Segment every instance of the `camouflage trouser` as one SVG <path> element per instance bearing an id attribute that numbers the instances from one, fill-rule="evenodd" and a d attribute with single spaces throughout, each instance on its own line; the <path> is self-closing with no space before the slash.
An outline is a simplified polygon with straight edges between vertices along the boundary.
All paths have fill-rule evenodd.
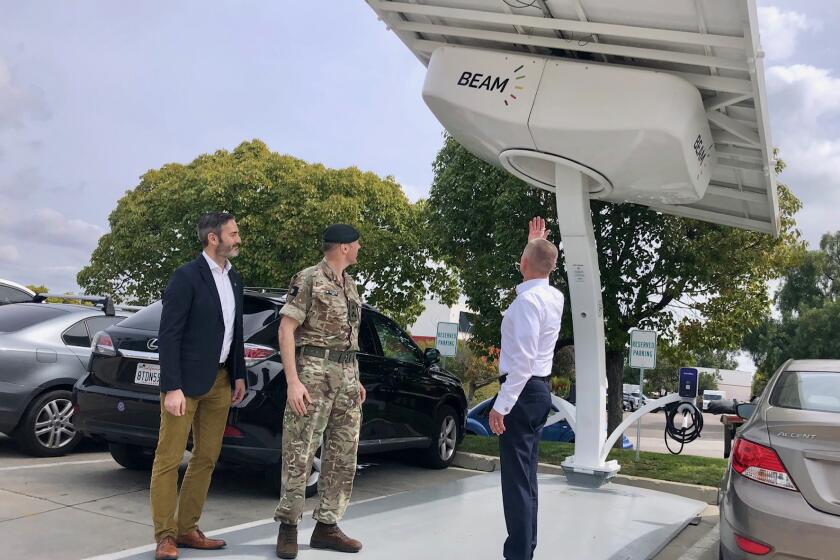
<path id="1" fill-rule="evenodd" d="M 331 524 L 337 523 L 343 515 L 350 500 L 356 466 L 361 416 L 360 389 L 357 363 L 353 362 L 342 364 L 308 356 L 299 356 L 297 361 L 298 373 L 312 400 L 306 416 L 297 417 L 287 403 L 284 416 L 282 454 L 282 494 L 273 519 L 290 524 L 298 524 L 303 514 L 306 486 L 314 456 L 323 435 L 323 445 L 321 453 L 321 471 L 318 484 L 319 504 L 312 515 L 316 520 Z"/>

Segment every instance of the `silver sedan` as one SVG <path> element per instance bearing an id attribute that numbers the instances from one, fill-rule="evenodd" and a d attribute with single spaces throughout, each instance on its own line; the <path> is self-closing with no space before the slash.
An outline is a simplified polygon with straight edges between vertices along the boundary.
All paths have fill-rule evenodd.
<path id="1" fill-rule="evenodd" d="M 787 362 L 772 376 L 758 404 L 738 404 L 738 415 L 749 419 L 740 430 L 731 452 L 730 466 L 721 486 L 720 507 L 721 557 L 725 559 L 840 559 L 840 422 L 840 360 L 797 360 Z"/>
<path id="2" fill-rule="evenodd" d="M 56 456 L 65 454 L 75 447 L 81 437 L 73 425 L 72 387 L 87 369 L 90 354 L 91 337 L 101 330 L 123 319 L 124 315 L 106 315 L 100 307 L 66 304 L 30 303 L 14 303 L 0 306 L 0 432 L 12 436 L 24 452 L 39 456 Z"/>

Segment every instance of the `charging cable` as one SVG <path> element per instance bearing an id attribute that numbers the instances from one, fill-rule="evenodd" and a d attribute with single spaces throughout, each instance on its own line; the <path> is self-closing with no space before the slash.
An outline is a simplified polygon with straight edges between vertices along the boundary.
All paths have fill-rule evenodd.
<path id="1" fill-rule="evenodd" d="M 666 417 L 665 428 L 665 441 L 667 449 L 673 454 L 680 454 L 685 444 L 691 442 L 700 437 L 703 426 L 703 416 L 701 411 L 696 408 L 693 404 L 684 402 L 675 402 L 666 405 L 665 410 Z M 672 450 L 669 444 L 669 437 L 680 444 L 678 451 Z M 680 427 L 677 427 L 677 420 L 679 416 Z"/>

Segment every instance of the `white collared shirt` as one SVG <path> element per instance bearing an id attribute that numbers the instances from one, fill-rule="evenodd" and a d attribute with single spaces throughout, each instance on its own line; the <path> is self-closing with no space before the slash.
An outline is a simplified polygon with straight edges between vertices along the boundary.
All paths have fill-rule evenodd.
<path id="1" fill-rule="evenodd" d="M 499 413 L 505 415 L 512 409 L 527 381 L 533 376 L 550 376 L 553 361 L 555 345 L 559 334 L 564 302 L 564 298 L 561 292 L 549 285 L 548 279 L 532 279 L 516 286 L 517 296 L 504 315 L 501 328 L 501 347 L 499 367 L 500 374 L 507 374 L 507 379 L 502 385 L 493 407 Z"/>
<path id="2" fill-rule="evenodd" d="M 235 302 L 233 290 L 229 276 L 229 272 L 232 267 L 229 261 L 226 260 L 224 268 L 219 267 L 218 264 L 209 257 L 205 251 L 203 255 L 207 261 L 219 295 L 223 315 L 224 325 L 224 334 L 223 343 L 219 360 L 219 363 L 226 362 L 233 339 L 234 322 L 235 318 Z"/>

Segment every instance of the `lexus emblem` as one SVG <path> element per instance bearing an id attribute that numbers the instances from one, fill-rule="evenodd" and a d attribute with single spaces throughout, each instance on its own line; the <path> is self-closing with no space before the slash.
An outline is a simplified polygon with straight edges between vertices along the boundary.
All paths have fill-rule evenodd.
<path id="1" fill-rule="evenodd" d="M 147 348 L 150 350 L 157 350 L 158 348 L 158 338 L 153 338 L 147 341 Z"/>

